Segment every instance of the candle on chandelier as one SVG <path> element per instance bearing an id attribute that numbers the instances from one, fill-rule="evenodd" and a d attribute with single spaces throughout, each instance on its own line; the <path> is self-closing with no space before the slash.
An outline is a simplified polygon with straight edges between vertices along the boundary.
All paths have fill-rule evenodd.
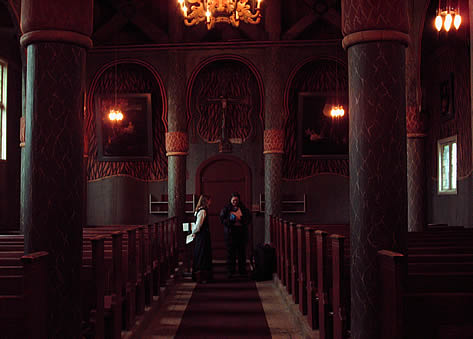
<path id="1" fill-rule="evenodd" d="M 260 6 L 261 0 L 258 0 L 257 3 L 257 9 L 260 9 Z"/>

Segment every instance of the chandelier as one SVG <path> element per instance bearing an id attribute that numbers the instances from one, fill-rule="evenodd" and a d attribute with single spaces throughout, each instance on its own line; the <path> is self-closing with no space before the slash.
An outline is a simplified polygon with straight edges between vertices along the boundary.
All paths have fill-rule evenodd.
<path id="1" fill-rule="evenodd" d="M 437 10 L 437 15 L 434 22 L 436 28 L 439 33 L 442 28 L 447 32 L 451 29 L 452 23 L 456 30 L 458 30 L 460 26 L 461 22 L 461 18 L 460 11 L 459 7 L 457 8 L 452 7 L 449 0 L 447 0 L 447 4 L 444 9 L 440 7 L 440 0 L 439 1 L 439 7 Z"/>
<path id="2" fill-rule="evenodd" d="M 235 27 L 239 26 L 240 21 L 250 24 L 258 24 L 261 20 L 260 7 L 262 0 L 251 0 L 252 6 L 248 2 L 248 0 L 177 0 L 180 6 L 184 17 L 184 24 L 187 26 L 193 26 L 205 21 L 208 29 L 212 29 L 216 23 L 229 23 Z"/>

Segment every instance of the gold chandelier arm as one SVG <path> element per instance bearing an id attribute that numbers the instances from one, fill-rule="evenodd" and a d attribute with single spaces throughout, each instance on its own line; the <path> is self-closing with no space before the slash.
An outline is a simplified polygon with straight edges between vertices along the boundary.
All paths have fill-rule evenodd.
<path id="1" fill-rule="evenodd" d="M 253 15 L 245 16 L 244 15 L 242 20 L 246 23 L 252 24 L 256 24 L 260 23 L 261 19 L 259 12 L 258 12 Z"/>
<path id="2" fill-rule="evenodd" d="M 255 14 L 252 14 L 252 13 L 250 9 L 250 5 L 247 4 L 247 0 L 243 0 L 245 1 L 239 1 L 237 4 L 237 9 L 238 15 L 240 20 L 244 21 L 245 23 L 254 24 L 258 24 L 261 20 L 260 10 L 258 9 L 257 9 Z"/>
<path id="3" fill-rule="evenodd" d="M 230 18 L 230 22 L 232 26 L 237 27 L 239 27 L 239 22 L 241 21 L 237 20 L 236 19 L 234 15 L 233 14 Z"/>
<path id="4" fill-rule="evenodd" d="M 187 26 L 192 26 L 197 24 L 206 20 L 206 14 L 203 6 L 200 0 L 187 0 L 192 4 L 190 7 L 190 14 L 187 15 L 184 20 L 184 24 Z"/>

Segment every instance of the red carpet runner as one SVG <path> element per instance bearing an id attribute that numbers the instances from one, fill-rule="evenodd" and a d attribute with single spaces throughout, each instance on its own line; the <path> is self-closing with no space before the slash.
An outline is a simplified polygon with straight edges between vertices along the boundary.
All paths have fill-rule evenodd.
<path id="1" fill-rule="evenodd" d="M 228 280 L 221 268 L 217 266 L 214 275 L 214 282 L 203 284 L 197 284 L 182 319 L 175 338 L 187 338 L 191 337 L 208 338 L 227 338 L 231 337 L 258 338 L 271 338 L 270 332 L 255 282 L 247 278 L 239 277 Z"/>

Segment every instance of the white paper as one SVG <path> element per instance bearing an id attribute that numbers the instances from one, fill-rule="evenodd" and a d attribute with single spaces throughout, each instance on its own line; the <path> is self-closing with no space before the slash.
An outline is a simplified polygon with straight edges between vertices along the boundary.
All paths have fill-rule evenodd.
<path id="1" fill-rule="evenodd" d="M 189 231 L 189 223 L 185 223 L 181 224 L 183 225 L 183 231 L 185 232 Z"/>
<path id="2" fill-rule="evenodd" d="M 186 244 L 188 244 L 194 240 L 194 236 L 192 234 L 188 234 L 190 235 L 187 235 L 186 240 Z"/>

